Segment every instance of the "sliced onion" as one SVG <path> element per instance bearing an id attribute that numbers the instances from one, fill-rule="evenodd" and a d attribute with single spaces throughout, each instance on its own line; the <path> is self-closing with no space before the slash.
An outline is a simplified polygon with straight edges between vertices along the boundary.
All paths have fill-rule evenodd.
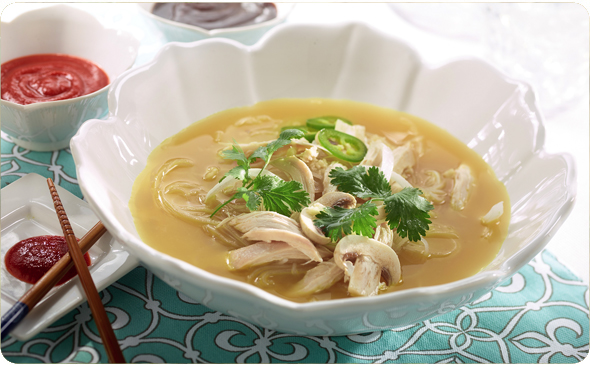
<path id="1" fill-rule="evenodd" d="M 486 225 L 492 223 L 496 222 L 503 214 L 503 201 L 500 201 L 500 202 L 494 205 L 489 211 L 486 215 L 480 218 L 481 222 Z"/>
<path id="2" fill-rule="evenodd" d="M 393 181 L 398 183 L 402 188 L 406 188 L 407 187 L 411 188 L 413 187 L 404 177 L 397 173 L 392 171 L 391 176 L 390 182 Z"/>
<path id="3" fill-rule="evenodd" d="M 425 256 L 428 257 L 429 255 L 429 245 L 427 241 L 423 238 L 421 238 L 421 242 L 424 244 L 424 248 Z"/>

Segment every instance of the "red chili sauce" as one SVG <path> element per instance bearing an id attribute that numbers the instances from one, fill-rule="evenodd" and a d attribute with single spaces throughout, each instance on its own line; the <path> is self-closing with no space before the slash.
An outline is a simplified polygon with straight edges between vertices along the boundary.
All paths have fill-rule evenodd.
<path id="1" fill-rule="evenodd" d="M 156 3 L 152 9 L 152 13 L 157 16 L 178 22 L 196 26 L 209 30 L 242 26 L 261 23 L 276 18 L 277 14 L 277 10 L 274 3 L 252 3 L 246 2 L 244 3 Z"/>
<path id="2" fill-rule="evenodd" d="M 33 237 L 20 241 L 9 249 L 5 256 L 5 266 L 8 272 L 16 278 L 30 284 L 34 284 L 55 264 L 68 252 L 68 247 L 64 237 L 60 236 L 45 235 Z M 74 266 L 58 281 L 57 285 L 61 285 L 78 274 Z M 89 267 L 91 261 L 87 252 L 84 256 L 86 263 Z"/>
<path id="3" fill-rule="evenodd" d="M 1 64 L 1 98 L 18 104 L 25 105 L 34 103 L 69 99 L 92 93 L 108 85 L 109 81 L 108 75 L 97 65 L 87 60 L 72 56 L 60 54 L 35 54 L 14 59 Z"/>

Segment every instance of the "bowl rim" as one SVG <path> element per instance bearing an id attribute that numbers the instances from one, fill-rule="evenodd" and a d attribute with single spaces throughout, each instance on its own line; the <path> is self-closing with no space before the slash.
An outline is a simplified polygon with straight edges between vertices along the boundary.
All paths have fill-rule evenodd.
<path id="1" fill-rule="evenodd" d="M 194 278 L 201 278 L 208 283 L 203 287 L 215 287 L 225 291 L 237 291 L 244 292 L 265 304 L 280 310 L 288 310 L 294 316 L 306 313 L 332 311 L 336 305 L 339 309 L 357 309 L 360 303 L 368 310 L 372 307 L 383 307 L 383 304 L 395 300 L 404 301 L 416 296 L 427 298 L 445 294 L 473 292 L 477 289 L 486 288 L 492 289 L 519 270 L 537 254 L 538 254 L 571 212 L 576 194 L 576 172 L 574 158 L 566 153 L 547 154 L 544 148 L 544 140 L 541 138 L 540 144 L 527 161 L 538 157 L 547 156 L 562 157 L 567 167 L 567 173 L 565 179 L 568 183 L 567 198 L 561 208 L 550 217 L 553 224 L 537 234 L 535 240 L 512 255 L 498 269 L 482 271 L 468 277 L 448 283 L 407 289 L 369 297 L 353 297 L 323 301 L 299 303 L 282 298 L 250 284 L 217 275 L 156 250 L 139 239 L 125 229 L 111 212 L 104 212 L 99 209 L 92 195 L 87 194 L 87 184 L 80 178 L 80 189 L 105 225 L 135 253 L 140 250 L 148 262 L 154 259 L 176 271 L 184 272 Z M 275 28 L 263 36 L 259 42 L 249 46 L 230 39 L 215 38 L 194 42 L 171 42 L 161 48 L 151 61 L 139 67 L 127 71 L 114 82 L 109 97 L 109 107 L 112 99 L 116 99 L 118 85 L 126 79 L 151 67 L 172 47 L 199 47 L 210 42 L 220 42 L 227 43 L 245 52 L 254 52 L 265 47 L 267 40 L 280 30 Z M 512 79 L 485 60 L 473 57 L 455 59 L 436 66 L 429 64 L 416 53 L 418 62 L 425 68 L 436 69 L 458 62 L 479 62 L 497 74 L 499 78 L 529 87 L 527 83 Z M 124 120 L 112 113 L 106 120 L 89 120 L 79 130 L 72 140 L 72 154 L 76 160 L 78 143 L 83 144 L 84 134 L 96 124 L 113 123 Z M 360 22 L 346 22 L 336 24 L 312 25 L 316 28 L 339 29 L 358 26 L 366 27 L 375 33 L 396 40 L 414 52 L 413 48 L 398 37 L 392 36 Z M 81 161 L 75 161 L 78 176 L 83 176 L 87 167 Z M 538 133 L 543 135 L 545 127 L 542 118 L 539 118 Z M 309 27 L 309 24 L 291 24 L 283 27 Z M 536 112 L 541 116 L 535 100 Z M 467 300 L 471 302 L 479 298 L 474 297 Z M 145 260 L 140 255 L 140 262 Z"/>
<path id="2" fill-rule="evenodd" d="M 295 6 L 295 3 L 274 2 L 277 9 L 277 16 L 274 18 L 260 23 L 242 26 L 226 28 L 221 28 L 209 30 L 196 26 L 171 20 L 155 15 L 150 11 L 157 2 L 143 2 L 137 4 L 140 11 L 143 15 L 155 21 L 169 25 L 196 32 L 208 37 L 220 36 L 244 32 L 278 24 L 285 20 Z"/>
<path id="3" fill-rule="evenodd" d="M 31 111 L 37 109 L 68 104 L 92 98 L 103 93 L 107 92 L 113 83 L 119 76 L 132 68 L 137 59 L 140 43 L 140 41 L 129 32 L 120 29 L 107 27 L 94 16 L 88 12 L 66 4 L 55 4 L 27 11 L 20 14 L 10 21 L 0 21 L 2 27 L 9 27 L 22 21 L 23 17 L 28 17 L 32 14 L 38 13 L 53 12 L 59 16 L 63 16 L 64 12 L 82 13 L 93 18 L 95 22 L 104 32 L 118 35 L 118 37 L 127 39 L 129 44 L 126 46 L 133 51 L 133 56 L 129 63 L 121 73 L 113 77 L 109 75 L 109 81 L 107 85 L 91 93 L 71 98 L 59 100 L 37 102 L 29 104 L 21 104 L 0 98 L 0 104 L 4 106 L 25 111 L 28 109 Z M 79 56 L 75 56 L 63 53 L 46 53 L 33 53 L 9 59 L 2 62 L 3 63 L 22 57 L 38 54 L 51 54 L 66 55 L 84 59 L 91 62 L 99 67 L 106 73 L 102 66 L 98 65 L 95 61 L 86 59 Z"/>

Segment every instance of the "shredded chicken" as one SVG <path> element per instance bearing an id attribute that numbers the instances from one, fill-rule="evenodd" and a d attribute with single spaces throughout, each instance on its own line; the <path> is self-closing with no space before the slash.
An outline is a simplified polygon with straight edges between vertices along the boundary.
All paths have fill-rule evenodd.
<path id="1" fill-rule="evenodd" d="M 337 167 L 346 168 L 341 164 L 337 162 L 332 162 L 325 170 L 323 177 L 323 195 L 328 194 L 328 193 L 338 191 L 337 187 L 335 185 L 331 184 L 331 179 L 329 175 L 330 171 L 335 168 Z"/>
<path id="2" fill-rule="evenodd" d="M 416 157 L 414 152 L 410 143 L 404 145 L 393 149 L 393 157 L 394 161 L 393 172 L 401 175 L 405 171 L 408 169 L 412 169 L 416 163 Z"/>
<path id="3" fill-rule="evenodd" d="M 325 261 L 319 264 L 314 268 L 308 271 L 305 275 L 293 288 L 290 292 L 291 295 L 296 296 L 302 296 L 317 293 L 329 288 L 337 282 L 343 279 L 344 275 L 344 271 L 334 263 L 333 258 L 328 261 Z"/>
<path id="4" fill-rule="evenodd" d="M 311 241 L 301 233 L 296 233 L 281 229 L 265 228 L 255 228 L 243 234 L 243 238 L 253 241 L 271 242 L 276 241 L 285 242 L 305 254 L 309 259 L 320 262 L 323 261 L 317 249 Z"/>
<path id="5" fill-rule="evenodd" d="M 392 150 L 384 143 L 379 139 L 370 143 L 368 150 L 364 158 L 360 163 L 360 165 L 367 166 L 377 166 L 381 171 L 384 175 L 387 181 L 390 180 L 394 165 L 394 155 Z"/>
<path id="6" fill-rule="evenodd" d="M 274 242 L 270 243 L 266 242 L 259 242 L 248 246 L 230 251 L 228 258 L 228 263 L 233 270 L 238 270 L 264 264 L 275 261 L 288 260 L 309 260 L 309 257 L 285 242 Z"/>
<path id="7" fill-rule="evenodd" d="M 462 163 L 454 172 L 454 184 L 453 188 L 451 192 L 451 207 L 456 210 L 463 210 L 466 204 L 469 197 L 469 193 L 473 182 L 473 178 L 470 167 Z"/>
<path id="8" fill-rule="evenodd" d="M 352 135 L 365 143 L 367 142 L 366 135 L 366 127 L 363 125 L 350 125 L 340 120 L 337 120 L 335 126 L 335 130 L 348 134 Z"/>

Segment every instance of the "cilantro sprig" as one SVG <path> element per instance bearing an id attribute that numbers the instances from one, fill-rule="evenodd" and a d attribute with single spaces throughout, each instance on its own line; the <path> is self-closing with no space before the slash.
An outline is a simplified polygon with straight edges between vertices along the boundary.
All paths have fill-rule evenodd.
<path id="1" fill-rule="evenodd" d="M 378 214 L 377 207 L 374 203 L 368 201 L 357 207 L 348 209 L 337 206 L 325 209 L 315 216 L 314 224 L 322 229 L 333 242 L 336 242 L 344 236 L 352 233 L 372 237 L 374 234 L 376 226 L 376 219 L 373 217 Z"/>
<path id="2" fill-rule="evenodd" d="M 222 208 L 235 199 L 244 199 L 248 208 L 252 211 L 257 210 L 261 204 L 266 210 L 273 211 L 287 216 L 293 211 L 300 211 L 306 206 L 310 204 L 310 199 L 302 184 L 296 181 L 285 181 L 275 176 L 262 174 L 270 162 L 272 156 L 278 149 L 291 143 L 292 138 L 301 138 L 305 135 L 302 131 L 294 129 L 288 129 L 281 132 L 278 139 L 270 142 L 265 146 L 260 146 L 247 157 L 240 146 L 235 143 L 232 148 L 221 152 L 222 158 L 236 161 L 237 166 L 228 171 L 220 180 L 220 182 L 229 177 L 242 181 L 242 186 L 238 188 L 235 194 L 226 201 L 218 206 L 211 215 L 212 217 Z M 264 164 L 258 175 L 252 178 L 249 174 L 250 166 L 258 159 L 264 160 Z"/>
<path id="3" fill-rule="evenodd" d="M 415 188 L 404 188 L 400 192 L 393 194 L 389 183 L 382 172 L 376 167 L 366 167 L 358 165 L 347 170 L 337 167 L 330 171 L 331 183 L 338 187 L 340 191 L 348 193 L 362 199 L 369 199 L 363 204 L 350 210 L 337 207 L 328 207 L 322 210 L 316 217 L 313 223 L 335 242 L 344 236 L 353 232 L 363 236 L 373 237 L 376 225 L 377 208 L 373 201 L 383 201 L 388 224 L 391 229 L 396 229 L 400 237 L 407 237 L 412 241 L 419 241 L 429 228 L 430 220 L 429 211 L 433 209 L 433 205 L 422 196 L 422 190 Z"/>

